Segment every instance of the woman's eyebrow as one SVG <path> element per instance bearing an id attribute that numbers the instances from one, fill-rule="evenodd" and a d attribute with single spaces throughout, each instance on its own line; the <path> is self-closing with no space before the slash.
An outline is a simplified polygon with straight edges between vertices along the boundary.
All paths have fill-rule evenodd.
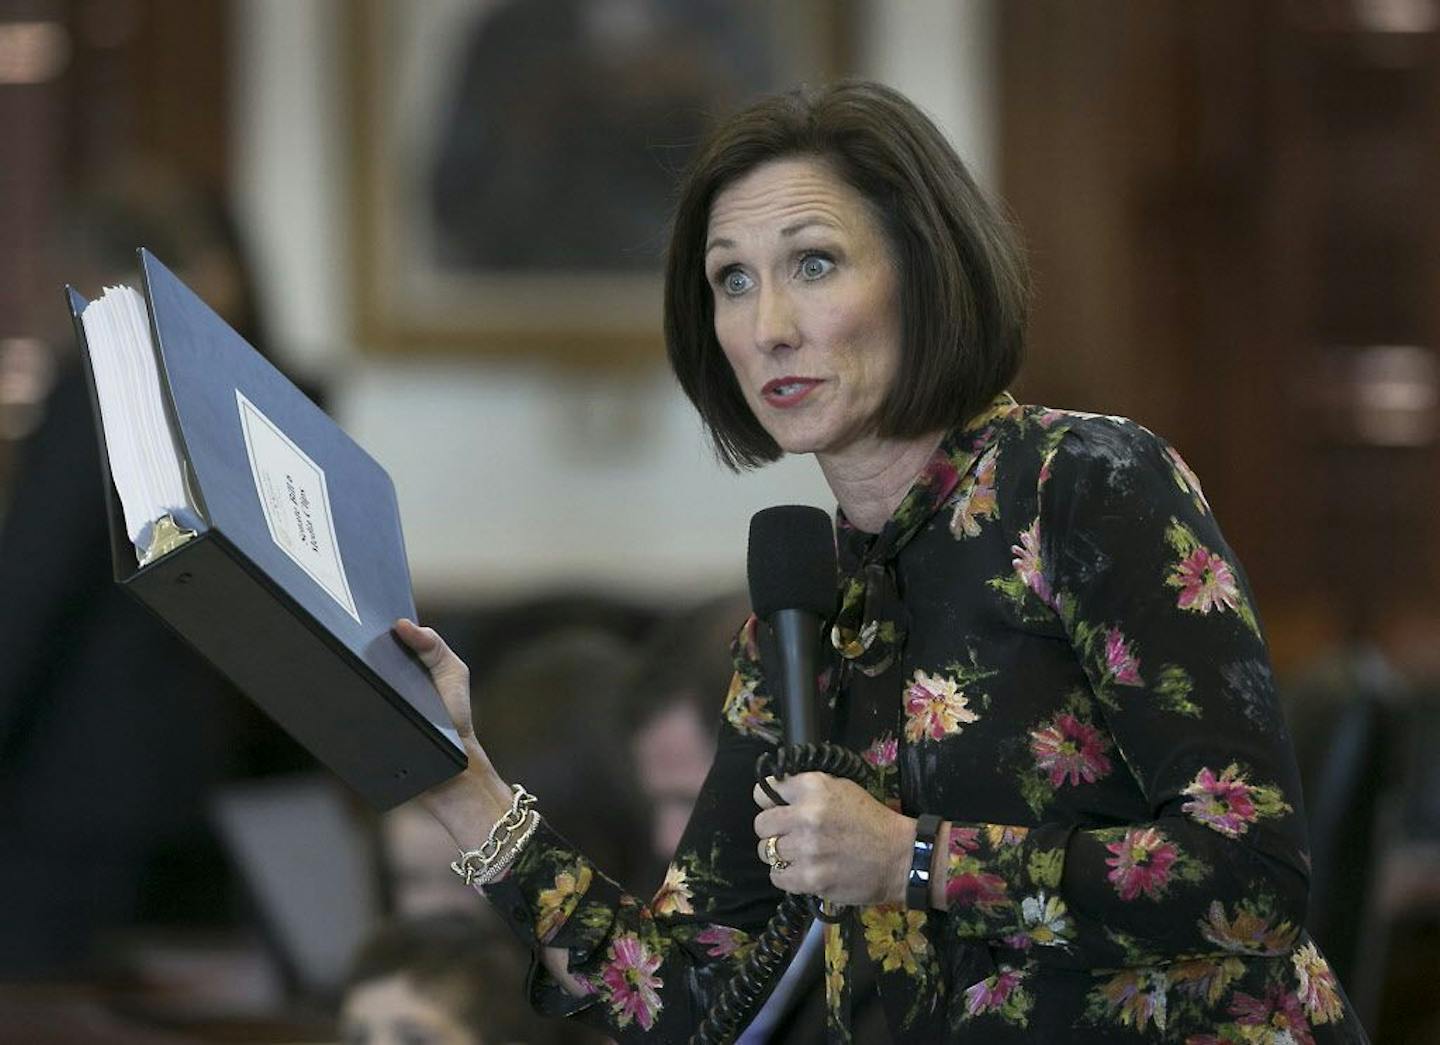
<path id="1" fill-rule="evenodd" d="M 818 227 L 838 230 L 842 228 L 839 223 L 829 219 L 817 216 L 808 216 L 780 229 L 780 236 L 788 238 L 793 236 L 809 227 Z M 705 255 L 716 249 L 734 247 L 734 241 L 728 238 L 720 237 L 709 241 L 705 249 Z"/>
<path id="2" fill-rule="evenodd" d="M 817 216 L 808 216 L 781 229 L 779 234 L 783 237 L 790 237 L 809 227 L 815 226 L 838 230 L 842 227 L 833 220 Z"/>

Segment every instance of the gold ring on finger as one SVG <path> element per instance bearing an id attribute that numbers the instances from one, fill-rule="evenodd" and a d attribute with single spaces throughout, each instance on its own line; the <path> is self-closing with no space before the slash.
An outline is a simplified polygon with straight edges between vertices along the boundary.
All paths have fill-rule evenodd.
<path id="1" fill-rule="evenodd" d="M 765 839 L 764 850 L 765 861 L 773 871 L 782 871 L 790 867 L 790 862 L 781 858 L 778 852 L 778 836 L 771 835 Z"/>

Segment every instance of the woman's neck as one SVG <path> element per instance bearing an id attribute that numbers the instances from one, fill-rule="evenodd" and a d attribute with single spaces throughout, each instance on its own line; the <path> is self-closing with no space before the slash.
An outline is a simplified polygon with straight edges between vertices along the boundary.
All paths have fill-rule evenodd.
<path id="1" fill-rule="evenodd" d="M 893 514 L 943 438 L 943 431 L 911 439 L 883 439 L 876 437 L 837 453 L 816 455 L 824 476 L 847 520 L 862 532 L 878 533 Z"/>

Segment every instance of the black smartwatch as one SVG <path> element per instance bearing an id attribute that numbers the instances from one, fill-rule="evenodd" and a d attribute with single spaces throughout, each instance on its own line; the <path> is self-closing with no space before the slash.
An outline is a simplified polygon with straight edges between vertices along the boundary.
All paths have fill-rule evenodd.
<path id="1" fill-rule="evenodd" d="M 937 835 L 942 818 L 935 814 L 922 814 L 917 819 L 916 832 L 907 880 L 905 897 L 906 907 L 911 910 L 926 911 L 930 906 L 930 892 L 931 870 Z"/>

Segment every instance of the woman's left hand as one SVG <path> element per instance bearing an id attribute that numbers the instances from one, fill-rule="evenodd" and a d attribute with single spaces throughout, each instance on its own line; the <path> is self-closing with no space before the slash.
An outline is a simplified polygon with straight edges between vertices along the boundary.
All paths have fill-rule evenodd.
<path id="1" fill-rule="evenodd" d="M 881 804 L 855 782 L 818 772 L 808 772 L 769 783 L 790 804 L 779 806 L 757 785 L 753 794 L 761 810 L 754 820 L 759 858 L 767 863 L 767 838 L 776 837 L 775 854 L 789 866 L 771 870 L 771 881 L 786 892 L 816 895 L 844 906 L 903 902 L 916 821 Z"/>

